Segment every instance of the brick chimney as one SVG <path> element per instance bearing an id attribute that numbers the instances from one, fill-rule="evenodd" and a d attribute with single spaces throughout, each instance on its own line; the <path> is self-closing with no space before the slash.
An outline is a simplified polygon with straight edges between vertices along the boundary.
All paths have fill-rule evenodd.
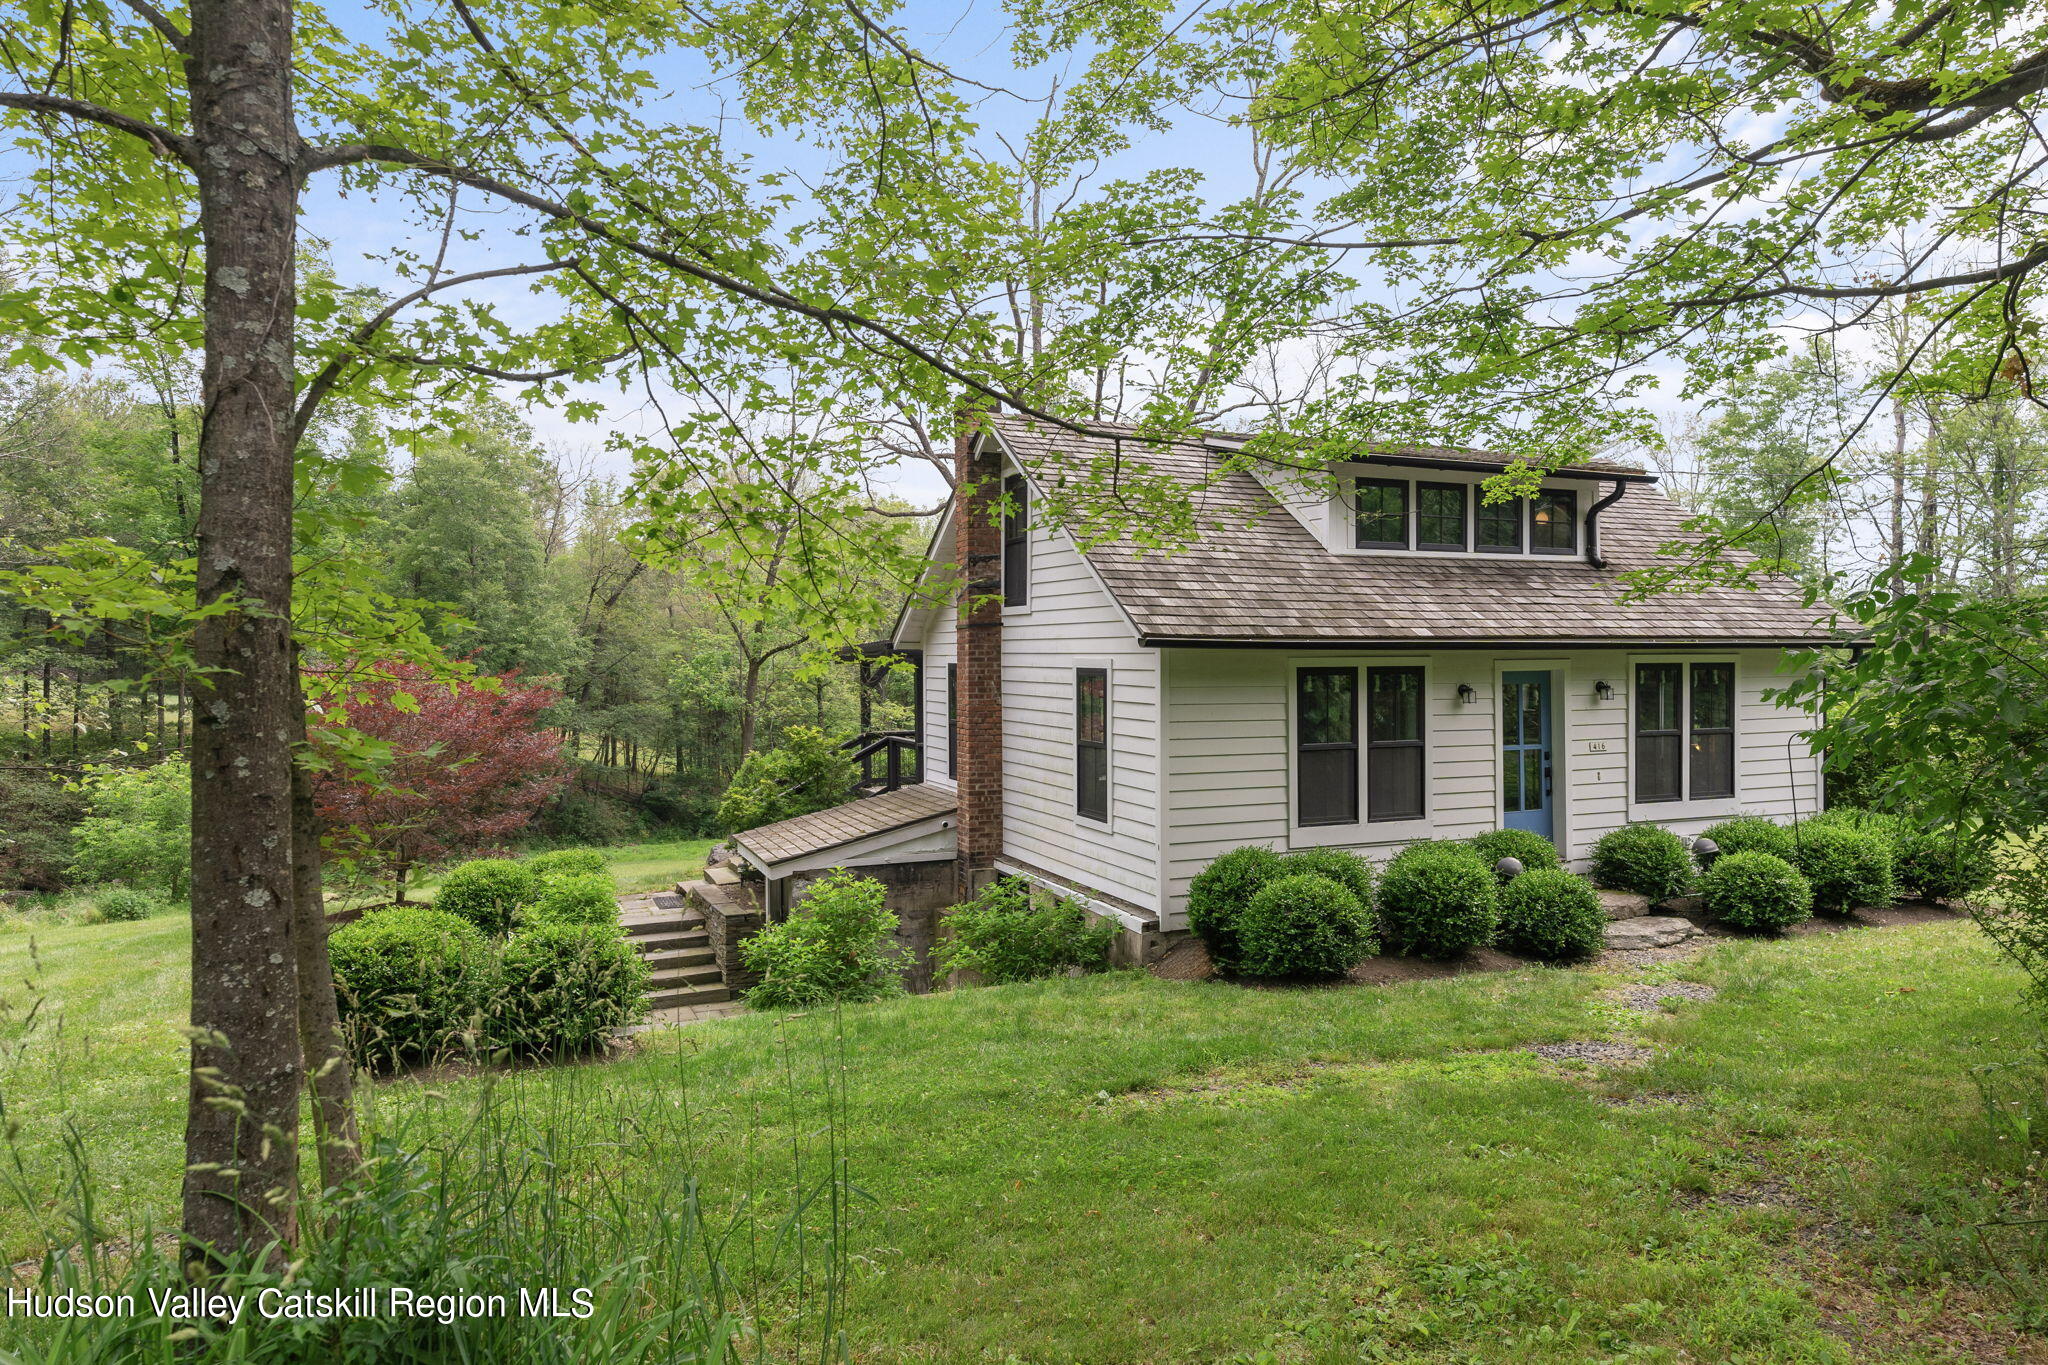
<path id="1" fill-rule="evenodd" d="M 963 900 L 983 881 L 1003 847 L 1002 732 L 1002 530 L 1000 520 L 1002 457 L 994 441 L 977 442 L 971 413 L 956 438 L 956 495 L 961 502 L 956 522 L 956 550 L 963 577 L 957 635 L 957 717 L 955 771 L 958 793 L 956 881 Z"/>

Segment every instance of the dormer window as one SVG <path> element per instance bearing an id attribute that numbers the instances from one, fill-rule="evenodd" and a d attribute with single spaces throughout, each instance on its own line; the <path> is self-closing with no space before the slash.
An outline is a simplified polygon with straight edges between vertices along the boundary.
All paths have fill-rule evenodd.
<path id="1" fill-rule="evenodd" d="M 1575 556 L 1579 554 L 1579 494 L 1574 490 L 1545 488 L 1530 497 L 1487 503 L 1479 483 L 1361 476 L 1352 479 L 1353 546 L 1358 549 L 1452 553 Z"/>
<path id="2" fill-rule="evenodd" d="M 1409 548 L 1408 527 L 1408 483 L 1403 480 L 1359 478 L 1356 482 L 1356 545 L 1361 548 L 1404 549 Z"/>
<path id="3" fill-rule="evenodd" d="M 1531 549 L 1537 554 L 1566 555 L 1577 553 L 1576 494 L 1562 490 L 1543 490 L 1530 499 Z"/>

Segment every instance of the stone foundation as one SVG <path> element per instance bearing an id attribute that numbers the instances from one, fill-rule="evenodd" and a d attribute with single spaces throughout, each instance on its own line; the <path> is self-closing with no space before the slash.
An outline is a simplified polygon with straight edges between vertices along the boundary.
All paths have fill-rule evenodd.
<path id="1" fill-rule="evenodd" d="M 894 937 L 907 965 L 902 984 L 912 993 L 926 993 L 933 989 L 930 955 L 936 939 L 942 911 L 956 903 L 956 863 L 943 861 L 886 864 L 848 869 L 858 875 L 880 881 L 887 890 L 886 903 L 900 920 Z M 798 903 L 811 882 L 825 873 L 793 875 L 788 892 L 791 907 Z"/>
<path id="2" fill-rule="evenodd" d="M 748 971 L 741 962 L 739 945 L 763 927 L 766 917 L 753 889 L 755 884 L 742 881 L 736 884 L 695 883 L 690 887 L 691 899 L 702 913 L 711 951 L 725 983 L 735 994 L 759 982 L 759 974 Z"/>

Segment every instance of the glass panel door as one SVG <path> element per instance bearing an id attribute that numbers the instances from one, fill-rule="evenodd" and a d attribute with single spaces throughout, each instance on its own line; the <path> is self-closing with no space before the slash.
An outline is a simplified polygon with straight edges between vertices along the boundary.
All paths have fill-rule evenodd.
<path id="1" fill-rule="evenodd" d="M 1502 676 L 1502 814 L 1504 827 L 1529 830 L 1548 838 L 1554 837 L 1550 676 L 1549 672 L 1510 672 Z"/>

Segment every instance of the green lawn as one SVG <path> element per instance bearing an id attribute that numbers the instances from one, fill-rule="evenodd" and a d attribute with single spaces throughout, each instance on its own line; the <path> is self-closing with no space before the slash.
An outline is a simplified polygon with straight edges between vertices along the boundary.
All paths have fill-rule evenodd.
<path id="1" fill-rule="evenodd" d="M 602 1175 L 616 1210 L 673 1201 L 692 1172 L 716 1207 L 768 1195 L 792 1155 L 840 1160 L 867 1197 L 851 1216 L 851 1330 L 859 1361 L 1028 1362 L 1818 1362 L 1998 1359 L 2040 1347 L 2015 1335 L 2002 1273 L 2031 1301 L 2039 1287 L 2025 1229 L 1993 1229 L 1994 1267 L 1971 1225 L 2036 1213 L 2026 1154 L 2038 1110 L 1989 1117 L 1980 1082 L 2002 1096 L 2040 1095 L 2037 1073 L 1991 1071 L 2025 1056 L 2017 980 L 1967 923 L 1718 946 L 1682 972 L 1721 993 L 1653 1016 L 1620 1010 L 1603 993 L 1646 976 L 1538 969 L 1376 989 L 1259 991 L 1120 975 L 906 1000 L 782 1020 L 757 1015 L 653 1035 L 626 1061 L 515 1074 L 487 1083 L 563 1130 L 590 1171 L 562 1170 L 568 1190 Z M 53 929 L 36 935 L 43 982 L 68 1034 L 8 1063 L 7 1108 L 32 1174 L 49 1177 L 54 1126 L 69 1117 L 121 1209 L 170 1215 L 179 1126 L 182 921 Z M 488 1084 L 446 1076 L 380 1085 L 372 1101 L 381 1118 L 458 1116 Z M 1537 1061 L 1523 1044 L 1614 1036 L 1656 1046 L 1641 1070 L 1577 1071 Z M 0 936 L 0 981 L 30 972 L 25 935 Z M 845 1079 L 844 1112 L 834 1120 L 816 1090 L 819 1080 Z M 621 1134 L 677 1131 L 659 1159 Z M 0 1227 L 18 1257 L 32 1228 L 12 1213 Z"/>
<path id="2" fill-rule="evenodd" d="M 613 845 L 602 848 L 622 894 L 666 889 L 701 874 L 706 857 L 719 840 L 708 838 L 689 838 Z M 438 875 L 428 874 L 410 883 L 407 890 L 408 900 L 431 904 L 439 881 Z M 380 903 L 390 898 L 387 887 L 368 897 Z"/>

